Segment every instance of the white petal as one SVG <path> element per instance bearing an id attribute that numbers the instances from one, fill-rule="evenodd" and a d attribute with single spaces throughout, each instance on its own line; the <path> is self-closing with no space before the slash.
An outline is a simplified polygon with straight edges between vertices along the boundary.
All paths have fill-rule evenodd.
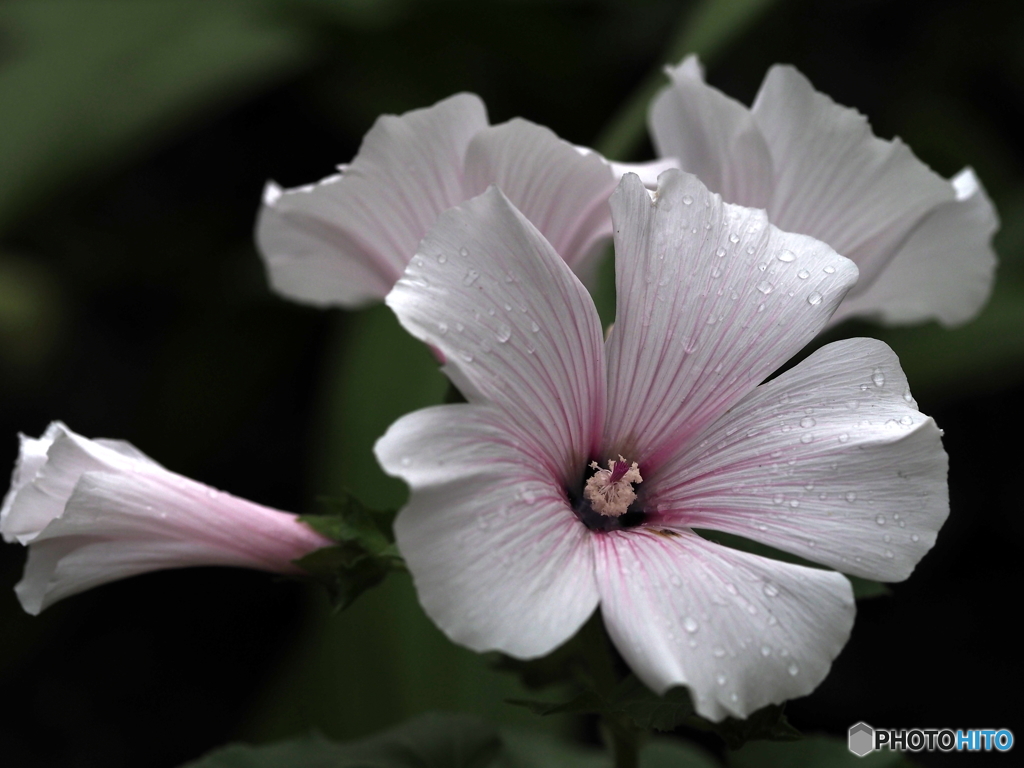
<path id="1" fill-rule="evenodd" d="M 772 187 L 772 160 L 765 141 L 748 108 L 705 83 L 698 58 L 691 54 L 678 67 L 666 69 L 672 82 L 655 97 L 649 112 L 649 126 L 658 155 L 678 159 L 678 167 L 697 176 L 714 192 L 720 193 L 727 202 L 765 209 L 769 201 Z"/>
<path id="2" fill-rule="evenodd" d="M 63 511 L 31 543 L 25 574 L 15 589 L 26 612 L 35 614 L 56 601 L 98 585 L 152 570 L 203 565 L 232 565 L 286 573 L 299 571 L 291 561 L 332 543 L 299 522 L 297 517 L 223 493 L 166 470 L 159 472 L 87 472 L 80 477 Z M 51 453 L 50 464 L 58 461 Z"/>
<path id="3" fill-rule="evenodd" d="M 681 168 L 678 158 L 668 157 L 653 161 L 633 163 L 622 163 L 607 161 L 617 181 L 627 173 L 634 173 L 639 176 L 644 186 L 653 191 L 657 189 L 658 178 L 664 171 Z"/>
<path id="4" fill-rule="evenodd" d="M 611 236 L 611 215 L 606 201 L 618 182 L 609 165 L 596 153 L 582 153 L 548 129 L 520 118 L 483 130 L 473 138 L 466 153 L 465 178 L 465 198 L 483 193 L 492 184 L 497 185 L 513 204 L 541 233 L 577 274 L 587 273 L 586 258 L 594 253 L 596 243 Z"/>
<path id="5" fill-rule="evenodd" d="M 761 707 L 810 693 L 824 678 L 849 635 L 855 611 L 850 583 L 840 574 L 783 563 L 721 547 L 691 534 L 664 535 L 648 530 L 637 529 L 596 536 L 595 555 L 602 614 L 612 640 L 633 671 L 658 694 L 680 684 L 689 687 L 698 713 L 716 722 L 730 715 L 743 718 Z"/>
<path id="6" fill-rule="evenodd" d="M 862 281 L 869 283 L 879 274 L 915 226 L 936 206 L 953 199 L 951 185 L 919 161 L 901 140 L 885 141 L 873 135 L 865 117 L 855 110 L 838 105 L 827 96 L 814 90 L 808 80 L 793 67 L 776 65 L 769 70 L 751 110 L 770 149 L 775 177 L 774 193 L 768 208 L 770 220 L 782 229 L 808 234 L 825 242 L 859 266 Z"/>
<path id="7" fill-rule="evenodd" d="M 948 515 L 947 460 L 935 422 L 917 410 L 896 355 L 881 341 L 862 338 L 840 341 L 822 348 L 792 369 L 758 388 L 702 437 L 700 444 L 665 468 L 661 478 L 651 477 L 650 487 L 658 490 L 647 502 L 680 525 L 732 532 L 858 576 L 889 581 L 904 580 L 934 543 L 937 532 Z"/>
<path id="8" fill-rule="evenodd" d="M 645 477 L 788 359 L 820 331 L 857 276 L 856 267 L 827 246 L 806 236 L 783 233 L 768 223 L 763 212 L 726 204 L 691 175 L 670 171 L 663 174 L 653 203 L 637 177 L 626 176 L 611 200 L 616 227 L 617 320 L 608 340 L 608 399 L 605 446 L 610 456 L 621 455 L 638 463 Z"/>
<path id="9" fill-rule="evenodd" d="M 411 499 L 395 520 L 396 541 L 414 579 L 420 602 L 433 621 L 454 641 L 477 651 L 499 650 L 523 659 L 545 654 L 572 636 L 598 605 L 588 530 L 572 514 L 561 478 L 532 454 L 530 446 L 515 439 L 516 429 L 498 410 L 486 406 L 456 405 L 424 409 L 401 418 L 374 448 L 385 471 L 405 479 L 412 488 Z"/>
<path id="10" fill-rule="evenodd" d="M 21 455 L 10 490 L 4 503 L 3 535 L 7 541 L 17 540 L 24 544 L 30 542 L 53 520 L 60 516 L 76 484 L 84 472 L 106 470 L 144 472 L 162 468 L 150 459 L 139 460 L 107 445 L 82 437 L 59 422 L 53 422 L 39 441 L 24 437 Z M 45 449 L 45 461 L 40 461 L 39 453 Z M 145 456 L 133 448 L 139 456 Z"/>
<path id="11" fill-rule="evenodd" d="M 364 138 L 360 151 L 340 175 L 329 177 L 318 184 L 285 191 L 274 185 L 268 186 L 257 224 L 257 241 L 275 290 L 290 298 L 318 305 L 355 306 L 384 297 L 404 269 L 419 242 L 440 212 L 463 201 L 463 160 L 471 138 L 488 124 L 484 104 L 473 94 L 457 94 L 428 108 L 410 111 L 400 116 L 382 115 Z"/>
<path id="12" fill-rule="evenodd" d="M 424 240 L 406 273 L 386 299 L 405 328 L 418 338 L 441 350 L 447 361 L 444 370 L 471 402 L 492 403 L 506 413 L 523 439 L 530 439 L 543 459 L 562 468 L 566 482 L 577 482 L 599 437 L 604 402 L 603 353 L 600 322 L 589 294 L 533 225 L 494 186 L 484 194 L 444 214 Z"/>
<path id="13" fill-rule="evenodd" d="M 834 316 L 833 323 L 854 315 L 875 317 L 887 323 L 900 324 L 935 319 L 946 326 L 955 326 L 971 320 L 986 302 L 991 291 L 996 263 L 991 240 L 999 225 L 998 214 L 973 172 L 966 168 L 952 180 L 958 198 L 938 206 L 923 220 L 872 283 L 857 285 Z"/>

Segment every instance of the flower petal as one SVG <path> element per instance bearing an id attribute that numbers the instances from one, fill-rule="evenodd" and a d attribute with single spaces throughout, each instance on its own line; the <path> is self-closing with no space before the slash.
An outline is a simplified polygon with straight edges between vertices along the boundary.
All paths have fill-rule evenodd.
<path id="1" fill-rule="evenodd" d="M 548 129 L 517 117 L 503 124 L 482 130 L 472 140 L 466 153 L 465 176 L 465 198 L 483 193 L 492 184 L 497 185 L 513 204 L 541 233 L 577 274 L 589 274 L 587 258 L 595 253 L 595 244 L 611 235 L 611 217 L 607 201 L 618 180 L 608 163 L 595 153 L 583 153 Z"/>
<path id="2" fill-rule="evenodd" d="M 470 402 L 490 402 L 503 411 L 523 439 L 536 447 L 537 459 L 559 467 L 566 484 L 577 482 L 599 436 L 604 403 L 603 356 L 600 321 L 589 294 L 534 226 L 494 186 L 484 194 L 442 215 L 425 239 L 405 274 L 386 299 L 405 328 L 418 338 L 441 350 L 446 360 L 445 371 Z"/>
<path id="3" fill-rule="evenodd" d="M 384 297 L 402 273 L 418 243 L 441 212 L 465 199 L 463 188 L 463 159 L 472 136 L 488 125 L 484 104 L 475 95 L 463 93 L 447 98 L 431 107 L 410 111 L 400 116 L 382 115 L 366 135 L 358 154 L 340 175 L 329 177 L 315 185 L 283 191 L 275 185 L 268 185 L 257 224 L 257 242 L 267 266 L 273 288 L 289 298 L 322 306 L 355 306 Z"/>
<path id="4" fill-rule="evenodd" d="M 738 534 L 858 576 L 889 581 L 904 580 L 931 546 L 948 513 L 947 460 L 935 422 L 918 411 L 896 356 L 883 342 L 859 337 L 824 346 L 794 368 L 758 388 L 702 436 L 701 443 L 665 467 L 661 478 L 651 478 L 650 486 L 658 490 L 647 502 L 681 526 L 706 528 Z"/>
<path id="5" fill-rule="evenodd" d="M 659 155 L 677 159 L 679 168 L 695 175 L 712 191 L 720 194 L 728 202 L 760 208 L 767 207 L 772 191 L 772 160 L 765 141 L 748 108 L 705 83 L 702 68 L 697 57 L 691 54 L 677 67 L 665 69 L 673 82 L 658 94 L 650 107 L 649 124 L 652 138 Z"/>
<path id="6" fill-rule="evenodd" d="M 935 319 L 947 327 L 959 325 L 972 319 L 986 302 L 992 290 L 996 258 L 990 242 L 1000 223 L 994 207 L 971 169 L 964 169 L 951 181 L 958 198 L 938 206 L 923 220 L 872 283 L 855 286 L 832 320 L 833 324 L 851 316 L 872 316 L 892 325 Z"/>
<path id="7" fill-rule="evenodd" d="M 818 334 L 857 276 L 857 267 L 824 244 L 805 236 L 783 233 L 767 222 L 764 212 L 726 204 L 691 175 L 670 171 L 662 174 L 655 203 L 635 175 L 625 177 L 611 200 L 616 233 L 617 316 L 609 341 L 608 404 L 605 432 L 605 452 L 639 462 L 644 478 Z"/>
<path id="8" fill-rule="evenodd" d="M 769 70 L 752 108 L 754 118 L 770 148 L 775 177 L 774 193 L 767 208 L 771 221 L 782 229 L 804 233 L 822 240 L 857 264 L 865 284 L 874 280 L 914 228 L 933 208 L 954 198 L 950 184 L 928 168 L 898 138 L 888 142 L 873 135 L 866 118 L 855 110 L 837 104 L 814 88 L 794 67 L 776 65 Z"/>
<path id="9" fill-rule="evenodd" d="M 810 693 L 824 678 L 849 635 L 855 612 L 851 586 L 841 574 L 788 564 L 721 547 L 691 534 L 665 535 L 653 531 L 636 529 L 595 536 L 596 570 L 604 622 L 617 648 L 642 681 L 659 694 L 676 685 L 688 686 L 698 713 L 716 722 L 730 715 L 743 718 L 761 707 Z"/>
<path id="10" fill-rule="evenodd" d="M 31 543 L 24 576 L 15 589 L 25 610 L 34 615 L 56 601 L 98 585 L 152 570 L 203 565 L 232 565 L 285 573 L 300 571 L 291 561 L 332 543 L 303 524 L 294 515 L 274 510 L 218 491 L 167 470 L 160 472 L 85 472 L 77 482 L 60 517 L 53 519 Z M 51 454 L 50 463 L 60 461 Z"/>
<path id="11" fill-rule="evenodd" d="M 519 441 L 516 428 L 499 409 L 474 404 L 431 407 L 408 415 L 396 422 L 374 448 L 379 461 L 388 473 L 405 479 L 412 489 L 410 500 L 395 521 L 396 540 L 414 579 L 419 599 L 428 615 L 453 641 L 477 651 L 499 650 L 524 659 L 545 654 L 572 636 L 598 605 L 588 530 L 572 515 L 561 479 L 533 457 L 530 444 Z"/>
<path id="12" fill-rule="evenodd" d="M 12 485 L 5 499 L 0 527 L 6 541 L 31 542 L 53 520 L 62 514 L 65 504 L 83 472 L 108 470 L 143 472 L 157 470 L 166 471 L 131 445 L 120 441 L 93 441 L 75 433 L 59 422 L 52 422 L 40 439 L 21 437 L 21 451 L 12 479 Z M 133 453 L 128 453 L 127 445 Z"/>

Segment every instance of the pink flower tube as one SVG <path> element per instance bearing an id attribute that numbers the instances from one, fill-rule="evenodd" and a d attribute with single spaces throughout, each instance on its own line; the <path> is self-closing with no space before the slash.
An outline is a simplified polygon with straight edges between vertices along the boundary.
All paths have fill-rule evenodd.
<path id="1" fill-rule="evenodd" d="M 332 542 L 301 523 L 296 516 L 242 499 L 169 471 L 124 441 L 83 438 L 59 422 L 52 422 L 40 439 L 21 436 L 21 449 L 0 514 L 0 531 L 6 541 L 23 543 L 30 548 L 23 578 L 14 588 L 25 611 L 34 615 L 58 600 L 107 582 L 159 569 L 207 565 L 239 566 L 279 573 L 302 573 L 293 561 Z"/>

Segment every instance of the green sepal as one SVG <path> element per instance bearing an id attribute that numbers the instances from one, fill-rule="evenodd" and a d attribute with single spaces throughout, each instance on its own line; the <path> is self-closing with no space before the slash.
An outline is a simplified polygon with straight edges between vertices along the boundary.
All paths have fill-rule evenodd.
<path id="1" fill-rule="evenodd" d="M 380 583 L 391 572 L 405 570 L 404 562 L 395 546 L 392 525 L 396 512 L 374 510 L 366 507 L 349 493 L 341 499 L 322 499 L 327 509 L 323 514 L 301 516 L 300 520 L 321 534 L 335 541 L 337 545 L 321 548 L 293 562 L 311 578 L 326 587 L 335 609 L 339 611 L 348 607 L 364 592 Z"/>
<path id="2" fill-rule="evenodd" d="M 671 689 L 662 697 L 649 690 L 635 675 L 630 674 L 618 683 L 609 695 L 604 696 L 592 689 L 584 690 L 565 702 L 549 702 L 530 700 L 510 700 L 512 704 L 523 706 L 540 715 L 564 713 L 595 714 L 606 720 L 625 721 L 631 727 L 639 731 L 671 731 L 684 727 L 715 733 L 732 749 L 737 749 L 748 741 L 757 740 L 791 741 L 801 739 L 801 734 L 785 719 L 782 706 L 770 705 L 755 712 L 743 720 L 730 717 L 718 723 L 710 721 L 696 713 L 687 690 L 681 687 Z"/>

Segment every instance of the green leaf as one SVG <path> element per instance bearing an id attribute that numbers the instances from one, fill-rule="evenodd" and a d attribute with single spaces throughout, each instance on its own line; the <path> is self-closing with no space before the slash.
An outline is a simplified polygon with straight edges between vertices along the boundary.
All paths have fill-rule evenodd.
<path id="1" fill-rule="evenodd" d="M 344 743 L 332 742 L 320 736 L 311 736 L 264 746 L 233 745 L 217 750 L 181 768 L 482 768 L 493 761 L 502 746 L 497 731 L 483 720 L 469 715 L 432 713 L 421 716 L 383 732 L 359 741 Z"/>
<path id="2" fill-rule="evenodd" d="M 361 594 L 380 583 L 392 572 L 404 570 L 404 563 L 395 545 L 391 528 L 396 512 L 369 509 L 350 494 L 334 499 L 325 499 L 329 509 L 326 514 L 300 516 L 302 521 L 320 533 L 338 542 L 336 546 L 321 548 L 295 561 L 312 579 L 326 586 L 336 611 L 343 610 L 351 605 Z"/>
<path id="3" fill-rule="evenodd" d="M 911 768 L 915 764 L 900 753 L 887 751 L 872 752 L 862 758 L 850 753 L 845 740 L 823 735 L 811 735 L 796 743 L 786 744 L 766 742 L 751 743 L 728 755 L 729 768 Z"/>
<path id="4" fill-rule="evenodd" d="M 98 167 L 114 168 L 203 113 L 226 108 L 305 64 L 316 49 L 304 36 L 272 19 L 267 3 L 220 0 L 97 0 L 85 3 L 74 0 L 37 1 L 0 4 L 0 33 L 5 44 L 0 69 L 0 101 L 4 106 L 4 121 L 0 136 L 0 228 L 6 227 L 55 187 Z"/>
<path id="5" fill-rule="evenodd" d="M 787 722 L 781 706 L 771 705 L 758 710 L 745 719 L 727 718 L 719 723 L 709 721 L 696 713 L 686 688 L 672 688 L 663 696 L 659 696 L 650 690 L 631 673 L 618 684 L 610 695 L 603 696 L 593 690 L 584 690 L 563 703 L 516 699 L 508 702 L 527 708 L 537 714 L 546 715 L 566 713 L 595 714 L 605 719 L 620 721 L 624 718 L 628 725 L 638 731 L 673 731 L 680 727 L 688 727 L 717 734 L 731 749 L 736 749 L 748 741 L 762 739 L 785 741 L 800 739 L 800 733 Z"/>

